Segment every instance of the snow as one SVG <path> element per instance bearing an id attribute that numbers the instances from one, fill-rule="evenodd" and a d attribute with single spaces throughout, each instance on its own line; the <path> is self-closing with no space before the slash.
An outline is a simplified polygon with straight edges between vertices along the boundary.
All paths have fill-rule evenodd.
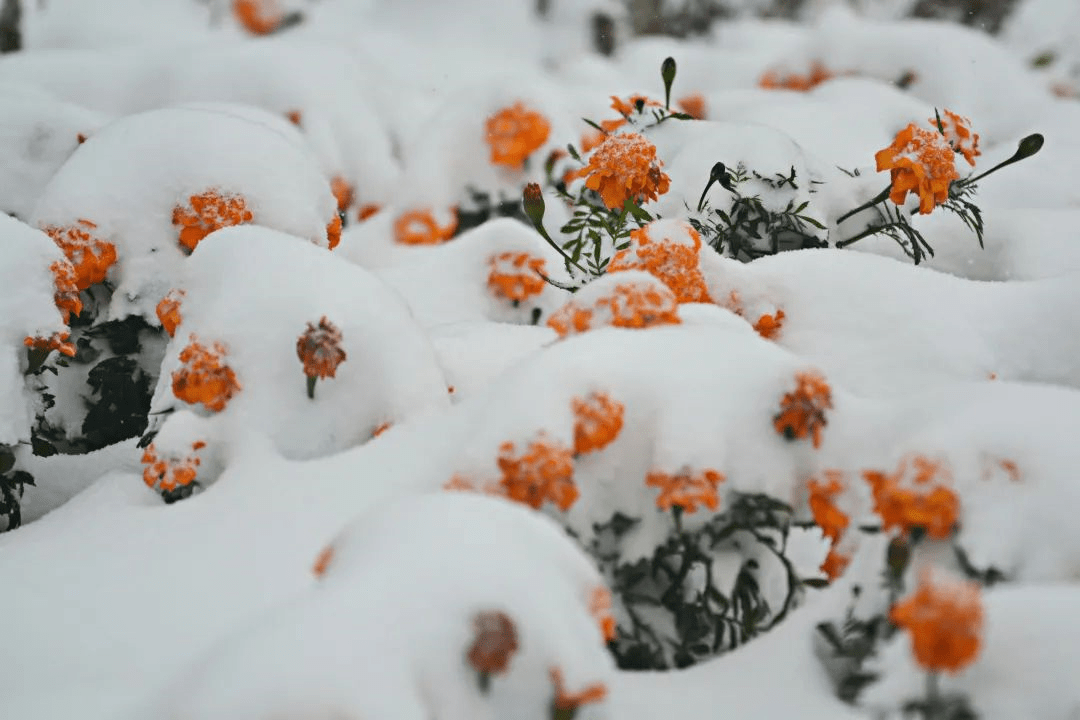
<path id="1" fill-rule="evenodd" d="M 809 2 L 796 23 L 741 14 L 694 38 L 631 37 L 625 5 L 609 0 L 552 0 L 542 20 L 533 1 L 280 0 L 305 21 L 269 37 L 249 37 L 224 0 L 107 1 L 24 3 L 24 51 L 0 58 L 0 461 L 0 514 L 16 470 L 33 476 L 19 496 L 24 526 L 0 535 L 0 611 L 7 622 L 0 668 L 4 715 L 39 719 L 549 718 L 557 696 L 594 691 L 576 717 L 636 720 L 717 715 L 776 718 L 896 717 L 927 692 L 906 631 L 875 637 L 864 664 L 836 655 L 819 628 L 873 621 L 911 591 L 922 568 L 981 575 L 985 622 L 976 661 L 940 685 L 965 697 L 981 718 L 1070 718 L 1080 712 L 1072 624 L 1080 575 L 1076 433 L 1080 425 L 1080 257 L 1076 88 L 1080 18 L 1065 2 L 1021 0 L 999 38 L 946 22 L 905 19 L 912 2 Z M 641 92 L 662 102 L 661 60 L 678 59 L 672 101 L 700 92 L 707 120 L 630 121 L 656 148 L 671 189 L 649 204 L 648 241 L 692 260 L 650 268 L 634 215 L 625 218 L 626 265 L 579 288 L 559 251 L 521 217 L 492 217 L 435 245 L 404 245 L 394 233 L 406 212 L 430 211 L 440 224 L 478 212 L 478 195 L 513 211 L 527 183 L 541 184 L 551 242 L 567 243 L 581 181 L 562 194 L 553 184 L 579 161 L 552 153 L 580 143 L 590 121 L 616 120 L 610 100 Z M 959 218 L 941 209 L 909 219 L 936 252 L 917 266 L 890 237 L 866 237 L 850 247 L 791 250 L 745 263 L 693 241 L 740 199 L 757 198 L 768 213 L 803 208 L 802 238 L 834 245 L 874 220 L 870 210 L 838 221 L 891 182 L 873 158 L 903 128 L 946 108 L 970 118 L 981 142 L 976 174 L 1010 157 L 1027 134 L 1043 133 L 1044 151 L 979 182 L 977 201 L 986 224 L 983 247 Z M 727 598 L 749 574 L 776 627 L 685 669 L 619 670 L 619 648 L 639 606 L 621 573 L 641 562 L 661 587 L 664 544 L 686 563 L 677 593 L 648 610 L 670 666 L 683 629 L 671 604 L 689 607 L 711 587 Z M 69 454 L 98 395 L 89 388 L 93 362 L 129 357 L 152 389 L 146 432 L 85 454 Z M 912 463 L 925 461 L 959 505 L 949 538 L 909 535 L 903 564 L 866 475 L 878 471 L 918 491 Z M 118 251 L 105 279 L 81 295 L 91 312 L 63 322 L 52 265 L 68 263 L 45 229 L 80 225 Z M 520 170 L 492 164 L 484 120 L 517 101 L 544 114 L 551 133 Z M 518 648 L 485 692 L 468 656 L 481 612 L 503 612 L 515 626 Z M 708 561 L 688 560 L 691 539 L 733 520 L 740 501 L 765 495 L 792 517 L 778 549 L 744 526 L 698 547 Z M 781 419 L 800 383 L 815 376 L 828 388 L 819 438 L 785 429 Z M 833 547 L 851 564 L 824 588 L 830 539 L 809 479 L 841 478 L 833 503 L 851 522 Z M 514 459 L 531 448 L 573 493 L 515 502 Z M 220 401 L 183 390 L 193 345 L 211 349 L 236 382 Z M 716 507 L 665 510 L 654 476 L 714 478 Z M 244 203 L 232 221 L 181 237 L 184 208 L 203 192 Z M 344 359 L 309 379 L 299 339 L 316 325 Z M 32 368 L 24 341 L 70 331 L 80 354 Z M 761 88 L 765 72 L 806 74 L 818 62 L 833 75 L 807 92 Z M 597 401 L 618 419 L 601 442 L 584 443 L 582 403 Z M 592 51 L 593 13 L 611 14 L 617 52 L 605 58 Z M 169 495 L 153 459 L 194 473 L 191 497 Z M 613 297 L 622 291 L 652 298 L 633 323 L 616 317 Z M 138 348 L 116 349 L 101 334 L 134 315 Z M 714 182 L 698 204 L 716 162 L 748 175 L 733 191 Z M 355 193 L 337 245 L 335 179 Z M 700 272 L 709 296 L 679 297 L 679 272 Z M 853 668 L 874 676 L 849 703 L 838 689 Z M 559 312 L 588 311 L 587 327 L 559 330 Z M 164 297 L 179 299 L 175 328 L 157 314 Z M 607 618 L 625 634 L 607 645 Z M 43 439 L 65 452 L 41 457 Z"/>

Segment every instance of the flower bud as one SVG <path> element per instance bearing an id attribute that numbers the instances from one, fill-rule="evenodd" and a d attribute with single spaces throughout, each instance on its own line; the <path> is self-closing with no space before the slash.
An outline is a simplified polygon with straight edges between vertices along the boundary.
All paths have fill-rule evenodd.
<path id="1" fill-rule="evenodd" d="M 670 95 L 677 68 L 676 63 L 673 57 L 667 57 L 663 62 L 661 68 L 661 73 L 665 88 L 665 107 L 670 107 Z"/>
<path id="2" fill-rule="evenodd" d="M 525 188 L 523 192 L 523 208 L 526 215 L 538 229 L 542 227 L 542 223 L 545 211 L 545 204 L 540 186 L 536 183 L 529 183 Z"/>
<path id="3" fill-rule="evenodd" d="M 1017 151 L 1014 157 L 1018 160 L 1032 156 L 1039 152 L 1044 143 L 1044 136 L 1039 133 L 1035 133 L 1026 137 L 1020 141 Z"/>

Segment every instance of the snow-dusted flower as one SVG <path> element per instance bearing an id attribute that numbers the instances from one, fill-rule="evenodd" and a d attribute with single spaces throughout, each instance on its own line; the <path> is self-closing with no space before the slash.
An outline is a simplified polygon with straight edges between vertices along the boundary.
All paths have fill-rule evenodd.
<path id="1" fill-rule="evenodd" d="M 67 259 L 55 261 L 49 266 L 53 275 L 55 288 L 54 301 L 61 313 L 65 323 L 69 323 L 71 315 L 79 316 L 83 306 L 76 281 L 75 268 Z"/>
<path id="2" fill-rule="evenodd" d="M 232 7 L 233 13 L 238 22 L 249 32 L 256 35 L 264 35 L 272 33 L 278 29 L 283 19 L 283 15 L 278 6 L 276 0 L 233 0 Z"/>
<path id="3" fill-rule="evenodd" d="M 480 674 L 482 687 L 485 683 L 488 676 L 504 673 L 508 669 L 511 659 L 519 647 L 516 627 L 509 616 L 499 611 L 485 611 L 477 614 L 473 619 L 474 639 L 466 655 L 469 664 Z"/>
<path id="4" fill-rule="evenodd" d="M 891 185 L 890 200 L 897 205 L 902 205 L 911 191 L 917 192 L 920 199 L 919 212 L 928 215 L 936 206 L 948 201 L 950 183 L 960 177 L 955 165 L 955 154 L 946 137 L 936 130 L 925 129 L 912 123 L 897 134 L 891 145 L 879 151 L 875 156 L 877 171 L 891 170 Z"/>
<path id="5" fill-rule="evenodd" d="M 938 118 L 930 118 L 929 122 L 935 127 L 939 127 L 946 140 L 956 153 L 960 153 L 971 166 L 975 166 L 975 157 L 982 155 L 978 148 L 979 142 L 979 135 L 972 132 L 970 120 L 949 110 L 944 109 L 940 118 L 940 128 L 938 124 Z"/>
<path id="6" fill-rule="evenodd" d="M 548 319 L 548 325 L 562 337 L 586 332 L 593 329 L 610 326 L 615 327 L 641 329 L 659 325 L 680 324 L 677 301 L 673 292 L 666 285 L 654 280 L 644 282 L 636 278 L 617 283 L 608 289 L 609 282 L 605 278 L 580 291 Z"/>
<path id="7" fill-rule="evenodd" d="M 705 97 L 700 93 L 695 93 L 682 97 L 676 101 L 676 107 L 682 112 L 698 120 L 704 120 L 707 116 L 707 107 Z"/>
<path id="8" fill-rule="evenodd" d="M 324 576 L 335 554 L 335 552 L 332 544 L 328 544 L 318 554 L 312 566 L 312 573 L 317 578 Z"/>
<path id="9" fill-rule="evenodd" d="M 674 293 L 678 302 L 710 302 L 711 300 L 700 266 L 701 239 L 699 233 L 683 220 L 658 220 L 631 232 L 629 247 L 616 253 L 607 267 L 607 273 L 614 273 L 629 270 L 643 270 L 664 282 Z"/>
<path id="10" fill-rule="evenodd" d="M 197 468 L 202 463 L 196 453 L 206 446 L 204 442 L 199 441 L 192 444 L 192 454 L 182 458 L 168 458 L 164 459 L 158 456 L 155 445 L 151 443 L 144 452 L 141 461 L 145 466 L 143 473 L 144 482 L 148 487 L 164 492 L 170 492 L 189 485 L 194 482 L 197 476 Z"/>
<path id="11" fill-rule="evenodd" d="M 665 511 L 677 507 L 688 513 L 696 512 L 698 502 L 711 510 L 716 510 L 719 504 L 717 488 L 725 479 L 724 474 L 712 469 L 705 469 L 697 473 L 686 470 L 672 475 L 661 471 L 651 471 L 646 478 L 646 486 L 659 488 L 660 492 L 656 499 L 657 508 Z"/>
<path id="12" fill-rule="evenodd" d="M 565 512 L 577 501 L 579 493 L 573 479 L 573 455 L 571 449 L 541 433 L 536 439 L 530 442 L 519 455 L 513 442 L 505 442 L 500 446 L 497 464 L 502 474 L 501 485 L 507 497 L 538 510 L 548 499 Z"/>
<path id="13" fill-rule="evenodd" d="M 589 611 L 600 627 L 603 638 L 607 642 L 613 641 L 616 637 L 616 622 L 612 610 L 612 598 L 611 593 L 606 587 L 598 586 L 591 591 L 589 598 Z"/>
<path id="14" fill-rule="evenodd" d="M 830 581 L 834 581 L 842 575 L 851 561 L 851 557 L 838 551 L 834 545 L 830 549 L 825 559 L 819 568 L 821 572 L 825 574 Z"/>
<path id="15" fill-rule="evenodd" d="M 317 325 L 309 322 L 305 331 L 299 337 L 296 344 L 296 352 L 303 365 L 304 373 L 308 378 L 333 378 L 339 365 L 348 358 L 341 346 L 342 336 L 340 330 L 323 315 Z"/>
<path id="16" fill-rule="evenodd" d="M 176 329 L 182 321 L 182 317 L 180 313 L 181 303 L 182 299 L 185 294 L 183 290 L 174 290 L 169 291 L 156 307 L 156 314 L 163 328 L 170 337 L 174 337 Z"/>
<path id="17" fill-rule="evenodd" d="M 332 251 L 340 243 L 342 228 L 342 220 L 340 215 L 335 214 L 326 229 L 327 234 L 328 248 Z"/>
<path id="18" fill-rule="evenodd" d="M 57 332 L 47 337 L 26 337 L 24 340 L 24 345 L 33 350 L 46 353 L 55 350 L 68 357 L 73 357 L 76 353 L 76 346 L 69 341 L 70 337 L 70 332 Z"/>
<path id="19" fill-rule="evenodd" d="M 350 183 L 343 176 L 334 176 L 330 182 L 331 191 L 337 202 L 337 207 L 340 212 L 345 212 L 353 204 L 354 196 L 354 191 Z"/>
<path id="20" fill-rule="evenodd" d="M 825 470 L 823 481 L 813 477 L 807 482 L 809 493 L 809 505 L 813 515 L 815 523 L 820 527 L 824 536 L 837 543 L 843 535 L 850 522 L 849 516 L 838 508 L 834 500 L 844 489 L 841 471 L 831 470 Z"/>
<path id="21" fill-rule="evenodd" d="M 642 94 L 634 94 L 624 99 L 614 96 L 609 96 L 612 101 L 611 108 L 623 116 L 627 117 L 635 113 L 644 112 L 645 107 L 662 107 L 661 103 Z"/>
<path id="22" fill-rule="evenodd" d="M 488 261 L 491 268 L 488 278 L 488 288 L 495 297 L 511 301 L 516 304 L 543 292 L 545 283 L 539 273 L 545 272 L 545 260 L 526 253 L 513 253 L 507 252 L 491 256 Z"/>
<path id="23" fill-rule="evenodd" d="M 627 199 L 637 202 L 656 199 L 669 190 L 670 179 L 661 169 L 662 163 L 656 156 L 656 147 L 642 135 L 635 133 L 608 135 L 592 153 L 586 166 L 572 174 L 573 179 L 584 177 L 586 187 L 599 193 L 605 206 L 611 209 L 621 209 Z"/>
<path id="24" fill-rule="evenodd" d="M 755 331 L 763 338 L 771 340 L 776 338 L 782 328 L 785 317 L 785 312 L 779 308 L 775 314 L 765 314 L 761 315 L 753 326 Z"/>
<path id="25" fill-rule="evenodd" d="M 781 401 L 781 412 L 774 417 L 774 426 L 777 432 L 792 440 L 811 437 L 815 448 L 820 446 L 822 429 L 827 425 L 825 411 L 832 407 L 831 388 L 822 376 L 812 372 L 796 374 L 796 389 L 784 395 Z"/>
<path id="26" fill-rule="evenodd" d="M 959 520 L 960 500 L 950 486 L 951 474 L 944 462 L 932 460 L 921 455 L 901 460 L 896 470 L 891 473 L 873 470 L 864 471 L 863 476 L 870 486 L 873 495 L 875 510 L 881 518 L 884 530 L 898 528 L 907 535 L 916 528 L 922 528 L 930 538 L 942 540 L 949 538 Z"/>
<path id="27" fill-rule="evenodd" d="M 190 404 L 202 403 L 208 410 L 216 412 L 223 410 L 233 395 L 241 389 L 234 371 L 221 361 L 226 354 L 225 346 L 216 342 L 211 349 L 201 345 L 192 334 L 188 344 L 180 354 L 179 358 L 183 366 L 172 373 L 172 387 L 174 395 L 179 399 Z"/>
<path id="28" fill-rule="evenodd" d="M 189 196 L 189 205 L 175 207 L 172 216 L 172 223 L 180 228 L 179 243 L 191 253 L 202 239 L 211 233 L 219 229 L 253 222 L 253 214 L 247 207 L 246 199 L 241 195 L 226 193 L 215 189 L 210 189 L 201 193 Z"/>
<path id="29" fill-rule="evenodd" d="M 627 124 L 625 117 L 611 120 L 602 120 L 599 124 L 600 130 L 594 129 L 590 129 L 583 134 L 580 141 L 581 148 L 581 152 L 585 153 L 589 152 L 600 145 L 610 134 Z"/>
<path id="30" fill-rule="evenodd" d="M 407 211 L 398 216 L 394 225 L 395 238 L 398 243 L 410 245 L 430 245 L 442 243 L 452 238 L 457 228 L 458 221 L 456 208 L 452 210 L 452 218 L 446 225 L 440 226 L 429 209 Z"/>
<path id="31" fill-rule="evenodd" d="M 578 455 L 601 450 L 616 439 L 623 426 L 624 405 L 604 393 L 593 392 L 584 399 L 575 398 L 571 401 L 574 415 L 574 453 Z"/>
<path id="32" fill-rule="evenodd" d="M 927 671 L 957 673 L 972 662 L 978 656 L 983 619 L 983 611 L 979 586 L 975 583 L 935 578 L 928 569 L 921 572 L 918 587 L 914 593 L 894 606 L 890 613 L 890 620 L 910 634 L 913 654 L 917 663 Z"/>
<path id="33" fill-rule="evenodd" d="M 518 169 L 522 167 L 527 157 L 543 145 L 547 140 L 550 133 L 550 125 L 542 114 L 527 107 L 522 102 L 516 102 L 511 106 L 502 109 L 488 118 L 486 124 L 486 138 L 491 150 L 491 163 Z"/>
<path id="34" fill-rule="evenodd" d="M 767 89 L 782 89 L 798 91 L 807 91 L 835 76 L 821 62 L 815 60 L 811 65 L 809 73 L 804 75 L 793 73 L 782 75 L 775 70 L 767 71 L 759 81 L 760 87 Z"/>
<path id="35" fill-rule="evenodd" d="M 74 282 L 79 292 L 105 280 L 109 269 L 117 260 L 116 247 L 111 243 L 95 236 L 92 231 L 98 226 L 90 220 L 79 219 L 75 225 L 62 227 L 47 226 L 42 229 L 50 236 L 72 264 L 74 272 Z"/>
<path id="36" fill-rule="evenodd" d="M 360 206 L 357 213 L 357 219 L 362 222 L 368 219 L 378 213 L 382 209 L 381 205 L 373 203 L 368 203 Z"/>

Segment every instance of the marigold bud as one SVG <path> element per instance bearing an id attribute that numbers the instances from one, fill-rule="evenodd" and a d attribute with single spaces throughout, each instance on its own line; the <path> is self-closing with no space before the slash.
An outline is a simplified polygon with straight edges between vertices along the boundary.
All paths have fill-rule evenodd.
<path id="1" fill-rule="evenodd" d="M 536 227 L 541 227 L 545 211 L 545 203 L 540 186 L 536 183 L 530 183 L 524 188 L 523 195 L 523 208 L 525 213 Z"/>

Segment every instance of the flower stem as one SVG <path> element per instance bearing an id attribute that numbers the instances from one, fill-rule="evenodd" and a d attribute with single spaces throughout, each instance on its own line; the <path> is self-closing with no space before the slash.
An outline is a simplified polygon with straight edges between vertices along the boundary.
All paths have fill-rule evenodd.
<path id="1" fill-rule="evenodd" d="M 1009 158 L 986 171 L 976 176 L 957 181 L 960 185 L 970 185 L 991 174 L 1009 165 L 1017 162 L 1035 154 L 1040 150 L 1043 144 L 1043 135 L 1036 133 L 1021 140 L 1015 153 Z"/>
<path id="2" fill-rule="evenodd" d="M 940 690 L 940 677 L 938 672 L 934 671 L 929 671 L 926 675 L 926 700 L 927 720 L 938 720 L 941 715 L 942 705 L 942 700 Z"/>
<path id="3" fill-rule="evenodd" d="M 315 390 L 317 379 L 317 375 L 306 375 L 306 385 L 307 395 L 309 399 L 314 399 L 315 395 Z"/>
<path id="4" fill-rule="evenodd" d="M 885 200 L 889 195 L 891 191 L 891 184 L 887 187 L 871 200 L 855 208 L 840 216 L 835 222 L 839 224 L 850 217 L 861 211 L 869 208 L 876 204 Z"/>
<path id="5" fill-rule="evenodd" d="M 884 225 L 876 225 L 868 227 L 863 231 L 850 238 L 844 240 L 838 241 L 835 245 L 836 248 L 843 248 L 855 243 L 859 240 L 878 233 L 889 227 L 894 225 L 897 223 L 891 223 Z"/>

